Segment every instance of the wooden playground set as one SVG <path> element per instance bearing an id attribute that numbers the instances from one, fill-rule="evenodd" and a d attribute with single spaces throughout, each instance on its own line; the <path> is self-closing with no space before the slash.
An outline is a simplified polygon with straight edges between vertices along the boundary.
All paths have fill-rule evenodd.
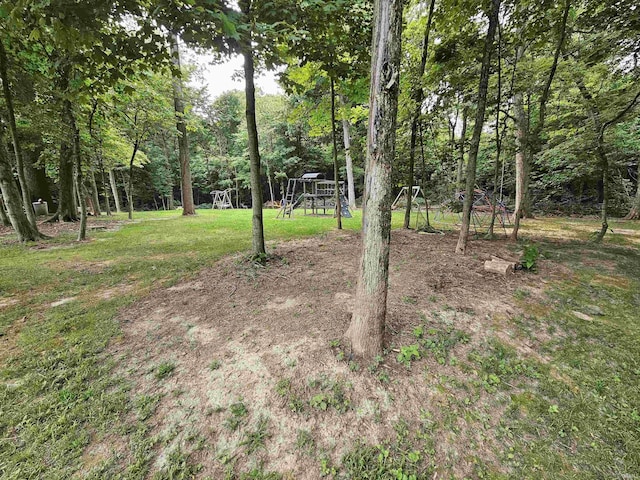
<path id="1" fill-rule="evenodd" d="M 293 218 L 295 210 L 302 211 L 304 216 L 335 216 L 336 203 L 335 198 L 336 181 L 325 179 L 324 173 L 304 173 L 300 178 L 289 178 L 285 195 L 281 202 L 275 202 L 274 207 L 278 208 L 277 218 Z M 405 206 L 407 201 L 412 201 L 412 210 L 415 214 L 415 230 L 420 229 L 427 225 L 435 224 L 455 226 L 461 224 L 462 216 L 461 206 L 465 197 L 465 191 L 456 192 L 452 201 L 436 206 L 430 206 L 420 186 L 413 186 L 409 195 L 409 188 L 404 186 L 396 196 L 391 208 L 395 210 Z M 497 225 L 501 226 L 506 236 L 506 227 L 512 224 L 511 214 L 502 198 L 497 201 L 494 209 L 493 200 L 487 191 L 475 188 L 471 216 L 473 232 L 477 235 L 490 224 L 492 214 L 495 210 Z M 216 190 L 210 192 L 213 198 L 212 209 L 234 209 L 231 193 L 232 189 Z M 341 215 L 346 218 L 352 217 L 344 191 L 344 182 L 338 181 Z"/>
<path id="2" fill-rule="evenodd" d="M 335 196 L 336 190 L 336 182 L 339 189 L 339 193 L 341 216 L 345 218 L 351 218 L 351 213 L 344 192 L 344 182 L 324 179 L 324 173 L 305 173 L 299 178 L 290 178 L 288 181 L 287 190 L 281 204 L 278 214 L 276 218 L 291 218 L 294 214 L 295 208 L 302 209 L 304 215 L 310 215 L 319 216 L 330 215 L 335 216 L 336 206 Z"/>

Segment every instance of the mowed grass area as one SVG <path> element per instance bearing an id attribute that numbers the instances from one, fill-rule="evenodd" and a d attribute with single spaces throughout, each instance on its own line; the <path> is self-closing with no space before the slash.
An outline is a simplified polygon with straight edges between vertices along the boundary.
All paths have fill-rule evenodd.
<path id="1" fill-rule="evenodd" d="M 14 479 L 83 477 L 93 468 L 85 449 L 98 437 L 107 450 L 109 438 L 127 438 L 131 458 L 115 478 L 145 478 L 150 472 L 155 440 L 150 437 L 144 407 L 130 397 L 128 379 L 113 375 L 114 365 L 103 352 L 110 342 L 117 342 L 121 330 L 116 320 L 118 310 L 153 290 L 183 280 L 227 254 L 250 249 L 251 211 L 203 211 L 195 217 L 181 217 L 175 212 L 137 212 L 134 221 L 113 232 L 91 232 L 91 242 L 75 243 L 71 234 L 43 243 L 50 248 L 0 244 L 0 478 Z M 542 255 L 568 269 L 561 278 L 548 282 L 543 300 L 523 289 L 513 300 L 527 313 L 511 320 L 514 331 L 524 338 L 541 330 L 547 333 L 544 339 L 532 338 L 532 344 L 539 344 L 537 361 L 499 346 L 464 362 L 482 373 L 483 382 L 462 385 L 444 377 L 436 380 L 452 391 L 450 429 L 455 435 L 457 418 L 472 415 L 475 388 L 494 394 L 496 403 L 507 412 L 498 428 L 486 431 L 505 446 L 496 454 L 505 468 L 497 472 L 478 461 L 477 478 L 640 478 L 640 274 L 640 252 L 620 245 L 633 245 L 640 229 L 638 223 L 622 222 L 612 228 L 628 232 L 608 236 L 603 247 L 583 243 L 598 226 L 597 220 L 539 219 L 525 223 L 524 235 L 544 236 L 566 230 L 572 242 L 537 241 Z M 401 449 L 392 451 L 388 461 L 378 456 L 377 451 L 356 446 L 341 468 L 318 467 L 318 473 L 337 478 L 398 478 L 389 466 L 402 464 L 415 446 L 403 444 Z M 314 217 L 275 220 L 276 210 L 265 211 L 265 233 L 268 240 L 279 241 L 320 234 L 335 229 L 334 219 Z M 170 469 L 157 473 L 154 478 L 189 478 L 199 470 L 184 457 L 174 458 Z M 344 219 L 345 228 L 359 230 L 361 219 L 357 211 L 353 219 Z M 415 361 L 416 382 L 429 380 Z M 394 227 L 400 227 L 403 213 L 394 214 Z M 576 316 L 576 312 L 589 316 L 588 322 Z M 378 474 L 367 469 L 375 462 Z M 526 389 L 517 379 L 526 377 Z M 384 361 L 395 362 L 394 353 Z"/>
<path id="2" fill-rule="evenodd" d="M 135 212 L 133 223 L 126 223 L 116 232 L 90 232 L 91 242 L 74 243 L 75 234 L 67 234 L 37 245 L 0 245 L 0 422 L 0 478 L 68 478 L 74 472 L 88 468 L 82 462 L 83 449 L 97 432 L 124 429 L 140 441 L 139 464 L 131 467 L 131 478 L 144 477 L 148 452 L 144 448 L 144 434 L 124 417 L 135 408 L 128 397 L 126 380 L 110 376 L 113 366 L 100 353 L 121 331 L 115 319 L 118 310 L 155 288 L 171 285 L 212 264 L 223 255 L 249 250 L 251 243 L 251 210 L 219 211 L 199 210 L 196 217 L 182 217 L 177 211 Z M 329 217 L 296 217 L 284 220 L 275 219 L 278 210 L 265 210 L 265 234 L 268 241 L 279 241 L 319 234 L 335 229 L 335 220 Z M 359 229 L 362 221 L 358 211 L 353 218 L 343 220 L 344 229 Z M 401 218 L 394 215 L 394 226 L 399 226 Z M 125 221 L 126 214 L 110 217 Z"/>

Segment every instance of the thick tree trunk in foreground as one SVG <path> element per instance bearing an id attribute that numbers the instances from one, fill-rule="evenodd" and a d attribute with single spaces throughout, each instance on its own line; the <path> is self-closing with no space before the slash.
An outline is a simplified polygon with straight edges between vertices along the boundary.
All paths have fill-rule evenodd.
<path id="1" fill-rule="evenodd" d="M 415 163 L 415 154 L 419 121 L 422 114 L 422 106 L 424 99 L 424 90 L 422 84 L 422 79 L 424 75 L 428 53 L 428 48 L 430 32 L 435 5 L 435 0 L 431 0 L 429 10 L 428 18 L 423 40 L 421 60 L 411 93 L 414 111 L 412 116 L 411 125 L 409 163 L 409 171 L 407 181 L 407 200 L 405 208 L 405 215 L 403 227 L 406 229 L 410 228 L 410 221 L 412 205 L 414 177 Z M 424 196 L 427 193 L 423 192 Z"/>
<path id="2" fill-rule="evenodd" d="M 334 195 L 335 205 L 335 215 L 338 229 L 342 229 L 342 222 L 339 179 L 339 170 L 337 150 L 337 135 L 335 123 L 336 120 L 335 115 L 335 89 L 334 80 L 332 77 L 330 82 L 331 86 L 331 111 L 332 133 L 332 140 L 334 172 L 335 190 Z"/>
<path id="3" fill-rule="evenodd" d="M 246 119 L 248 134 L 248 145 L 250 161 L 250 174 L 252 205 L 252 247 L 253 255 L 258 258 L 266 253 L 264 237 L 263 218 L 263 201 L 261 183 L 261 166 L 259 150 L 259 141 L 256 121 L 255 104 L 254 63 L 251 41 L 251 32 L 247 32 L 247 36 L 242 43 L 242 54 L 244 58 L 245 89 L 246 103 Z M 247 21 L 251 16 L 251 0 L 240 0 L 239 5 Z"/>
<path id="4" fill-rule="evenodd" d="M 193 197 L 192 180 L 189 157 L 189 150 L 186 123 L 184 117 L 184 104 L 181 79 L 175 76 L 173 77 L 174 104 L 176 115 L 176 125 L 179 133 L 178 140 L 180 166 L 181 170 L 182 210 L 182 215 L 195 215 L 195 210 Z M 180 69 L 180 60 L 177 35 L 171 35 L 173 61 L 176 68 Z"/>
<path id="5" fill-rule="evenodd" d="M 32 201 L 26 178 L 21 145 L 18 134 L 13 105 L 13 99 L 9 84 L 7 58 L 3 43 L 0 40 L 0 78 L 2 82 L 3 95 L 5 100 L 5 105 L 8 117 L 8 124 L 15 155 L 16 165 L 16 169 L 22 195 L 22 199 L 27 217 L 33 228 L 37 230 L 36 220 L 36 216 L 32 206 Z"/>
<path id="6" fill-rule="evenodd" d="M 345 153 L 345 160 L 347 180 L 348 203 L 351 210 L 356 209 L 356 199 L 354 178 L 353 169 L 353 163 L 351 153 L 351 143 L 350 122 L 346 115 L 342 118 L 343 133 L 343 137 Z M 346 101 L 342 103 L 346 106 Z"/>
<path id="7" fill-rule="evenodd" d="M 353 315 L 346 336 L 355 355 L 372 358 L 382 353 L 387 297 L 392 191 L 391 169 L 395 151 L 395 139 L 398 102 L 403 1 L 399 0 L 376 0 L 374 4 L 374 28 L 372 48 L 371 82 L 369 103 L 370 107 L 367 140 L 367 157 L 365 190 L 363 204 L 363 231 L 362 249 Z"/>
<path id="8" fill-rule="evenodd" d="M 476 174 L 476 166 L 481 134 L 484 122 L 486 105 L 486 101 L 489 77 L 489 72 L 495 34 L 497 28 L 500 0 L 492 0 L 492 4 L 491 11 L 489 15 L 489 25 L 487 35 L 485 42 L 478 96 L 476 117 L 469 151 L 467 167 L 466 190 L 463 207 L 463 215 L 461 229 L 456 249 L 456 254 L 465 254 L 467 245 L 471 218 L 471 212 L 473 203 Z"/>
<path id="9" fill-rule="evenodd" d="M 42 238 L 37 229 L 32 226 L 27 217 L 23 208 L 23 204 L 19 190 L 14 179 L 11 164 L 4 146 L 0 146 L 0 189 L 10 222 L 18 236 L 20 242 L 32 241 L 36 241 Z M 4 139 L 0 134 L 0 142 L 4 143 Z"/>
<path id="10" fill-rule="evenodd" d="M 460 192 L 463 188 L 464 174 L 464 155 L 465 147 L 468 116 L 468 106 L 463 107 L 462 128 L 461 135 L 459 141 L 457 172 L 456 179 L 456 192 Z"/>
<path id="11" fill-rule="evenodd" d="M 121 206 L 120 199 L 118 191 L 116 177 L 114 169 L 110 169 L 109 174 L 110 184 L 115 205 L 117 213 L 121 213 Z"/>

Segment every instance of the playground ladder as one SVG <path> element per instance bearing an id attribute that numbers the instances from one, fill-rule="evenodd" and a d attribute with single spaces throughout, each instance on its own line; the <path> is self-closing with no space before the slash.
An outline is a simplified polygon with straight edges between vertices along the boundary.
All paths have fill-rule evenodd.
<path id="1" fill-rule="evenodd" d="M 285 216 L 291 217 L 295 201 L 295 195 L 297 183 L 297 179 L 293 178 L 288 179 L 287 189 L 284 201 L 282 205 L 281 210 L 278 215 L 279 217 L 281 213 L 283 217 Z"/>

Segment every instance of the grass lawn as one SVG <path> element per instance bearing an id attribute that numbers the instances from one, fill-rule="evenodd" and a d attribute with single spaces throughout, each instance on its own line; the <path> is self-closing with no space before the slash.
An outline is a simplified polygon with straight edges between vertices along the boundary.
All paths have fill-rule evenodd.
<path id="1" fill-rule="evenodd" d="M 155 400 L 133 397 L 127 375 L 114 374 L 115 364 L 104 349 L 120 339 L 121 325 L 115 320 L 119 311 L 151 292 L 187 279 L 225 255 L 250 249 L 250 210 L 220 211 L 207 210 L 185 219 L 172 212 L 136 212 L 134 221 L 115 231 L 92 232 L 90 242 L 76 243 L 66 234 L 38 246 L 0 245 L 0 478 L 15 479 L 42 478 L 188 478 L 197 476 L 199 466 L 178 452 L 161 471 L 152 466 L 158 439 L 151 437 L 148 422 Z M 612 223 L 614 232 L 601 247 L 583 242 L 599 227 L 595 220 L 540 219 L 524 222 L 523 234 L 535 239 L 543 258 L 562 270 L 545 284 L 541 299 L 524 288 L 512 299 L 522 313 L 508 319 L 510 329 L 522 340 L 545 331 L 544 338 L 531 338 L 537 349 L 533 357 L 495 343 L 491 349 L 473 354 L 459 366 L 470 379 L 467 385 L 442 377 L 436 380 L 459 400 L 448 405 L 454 417 L 465 418 L 475 415 L 473 396 L 489 395 L 505 412 L 501 420 L 484 432 L 502 446 L 495 451 L 498 467 L 478 458 L 474 478 L 640 478 L 640 259 L 640 224 L 631 222 Z M 440 432 L 456 433 L 456 418 L 448 418 L 446 423 L 430 426 L 430 442 L 401 432 L 390 445 L 355 445 L 340 465 L 330 466 L 324 458 L 317 458 L 317 477 L 407 479 L 432 477 L 439 467 L 429 462 L 422 470 L 411 466 L 428 458 Z M 270 243 L 323 234 L 334 229 L 334 219 L 311 217 L 275 220 L 276 210 L 265 211 L 265 235 Z M 110 458 L 112 469 L 96 469 L 85 452 L 96 438 L 126 438 L 131 460 L 120 469 L 119 458 Z M 237 478 L 282 478 L 277 471 L 269 474 L 257 469 Z M 359 230 L 361 219 L 357 211 L 352 219 L 343 219 L 344 229 Z M 426 381 L 419 362 L 413 362 L 416 382 Z M 402 212 L 393 215 L 394 228 L 402 224 Z M 170 364 L 157 375 L 171 375 Z M 396 362 L 394 353 L 384 361 Z"/>

